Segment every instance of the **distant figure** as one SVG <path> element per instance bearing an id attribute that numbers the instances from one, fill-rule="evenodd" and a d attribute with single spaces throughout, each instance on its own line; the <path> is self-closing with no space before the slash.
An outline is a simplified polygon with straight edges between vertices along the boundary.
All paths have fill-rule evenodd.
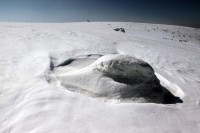
<path id="1" fill-rule="evenodd" d="M 87 20 L 87 22 L 90 22 L 90 20 Z"/>

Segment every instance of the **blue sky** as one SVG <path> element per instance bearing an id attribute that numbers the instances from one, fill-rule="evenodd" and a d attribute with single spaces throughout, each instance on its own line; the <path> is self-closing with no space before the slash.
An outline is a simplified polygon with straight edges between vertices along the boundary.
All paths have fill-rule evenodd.
<path id="1" fill-rule="evenodd" d="M 59 22 L 84 21 L 88 19 L 92 21 L 128 21 L 143 22 L 176 24 L 195 25 L 200 24 L 200 2 L 197 0 L 191 1 L 193 0 L 0 0 L 0 21 L 6 21 L 39 22 Z"/>

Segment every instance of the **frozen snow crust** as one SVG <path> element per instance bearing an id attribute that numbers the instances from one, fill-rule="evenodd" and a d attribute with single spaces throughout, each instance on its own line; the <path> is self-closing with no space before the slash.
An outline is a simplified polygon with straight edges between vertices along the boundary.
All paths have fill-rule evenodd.
<path id="1" fill-rule="evenodd" d="M 143 61 L 127 55 L 111 54 L 99 58 L 95 62 L 88 66 L 77 70 L 66 73 L 69 68 L 67 67 L 72 61 L 68 60 L 64 62 L 68 62 L 65 68 L 63 68 L 65 74 L 61 76 L 57 76 L 62 85 L 68 89 L 74 91 L 86 94 L 90 96 L 95 97 L 106 99 L 106 100 L 115 99 L 122 101 L 141 102 L 166 103 L 169 104 L 173 103 L 182 102 L 180 99 L 174 96 L 166 89 L 160 85 L 160 82 L 155 75 L 152 67 L 147 63 Z M 74 57 L 73 61 L 75 62 L 77 61 Z M 71 68 L 76 66 L 70 66 Z"/>

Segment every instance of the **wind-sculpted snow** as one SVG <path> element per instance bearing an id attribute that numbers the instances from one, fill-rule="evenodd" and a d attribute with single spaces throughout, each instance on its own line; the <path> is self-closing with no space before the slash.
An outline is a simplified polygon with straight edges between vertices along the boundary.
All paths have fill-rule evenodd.
<path id="1" fill-rule="evenodd" d="M 70 64 L 74 61 L 78 59 L 83 59 L 81 60 L 86 59 L 88 59 L 92 57 L 92 59 L 95 57 L 100 57 L 103 55 L 97 54 L 90 54 L 85 56 L 83 55 L 72 58 L 68 59 L 62 63 L 55 67 L 65 66 Z"/>
<path id="2" fill-rule="evenodd" d="M 200 68 L 200 29 L 185 27 L 154 24 L 107 22 L 93 22 L 89 23 L 46 23 L 42 24 L 26 23 L 0 23 L 0 133 L 110 133 L 199 133 L 200 129 Z M 126 31 L 125 33 L 113 31 L 118 27 L 123 27 Z M 161 103 L 178 103 L 176 104 L 159 104 Z"/>
<path id="3" fill-rule="evenodd" d="M 132 79 L 135 81 L 139 81 L 141 78 L 144 82 L 144 80 L 148 80 L 153 77 L 155 76 L 153 68 L 147 63 L 143 61 L 130 56 L 124 55 L 107 55 L 97 60 L 96 64 L 96 68 L 102 73 L 109 76 L 115 78 L 128 79 Z"/>
<path id="4" fill-rule="evenodd" d="M 98 59 L 92 64 L 86 67 L 72 71 L 67 74 L 69 68 L 67 66 L 64 68 L 62 73 L 67 73 L 61 75 L 56 76 L 63 86 L 70 90 L 77 92 L 83 93 L 93 97 L 102 98 L 109 100 L 112 99 L 116 99 L 121 101 L 138 102 L 148 102 L 169 104 L 173 103 L 182 102 L 179 98 L 172 95 L 168 90 L 161 86 L 159 81 L 155 75 L 152 67 L 147 63 L 143 61 L 130 56 L 124 55 L 110 54 L 112 55 L 106 55 Z M 63 62 L 68 65 L 69 65 L 73 60 L 69 60 L 68 62 Z M 76 61 L 74 57 L 73 61 Z M 58 66 L 63 66 L 62 64 Z"/>

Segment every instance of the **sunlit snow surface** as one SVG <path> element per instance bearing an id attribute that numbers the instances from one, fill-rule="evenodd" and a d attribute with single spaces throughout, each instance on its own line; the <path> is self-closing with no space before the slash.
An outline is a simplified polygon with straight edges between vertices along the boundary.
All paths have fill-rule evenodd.
<path id="1" fill-rule="evenodd" d="M 0 133 L 86 133 L 142 133 L 146 132 L 159 133 L 165 132 L 176 133 L 199 133 L 200 129 L 200 30 L 191 28 L 174 26 L 145 24 L 129 23 L 79 23 L 57 24 L 40 24 L 0 23 Z M 62 85 L 62 78 L 58 78 L 69 74 L 75 75 L 78 70 L 86 70 L 85 68 L 94 62 L 100 57 L 109 54 L 117 54 L 128 55 L 148 62 L 153 68 L 158 78 L 163 86 L 176 96 L 182 99 L 184 103 L 170 104 L 142 103 L 126 102 L 120 102 L 120 100 L 111 100 L 97 99 L 81 93 L 77 91 L 72 91 L 68 88 Z M 76 61 L 67 66 L 56 67 L 69 59 L 76 60 Z M 94 74 L 88 74 L 85 80 L 86 84 L 90 80 L 95 79 Z M 125 29 L 125 33 L 112 30 L 121 27 Z M 82 81 L 71 87 L 82 87 L 83 79 Z M 56 70 L 52 70 L 54 65 Z"/>

